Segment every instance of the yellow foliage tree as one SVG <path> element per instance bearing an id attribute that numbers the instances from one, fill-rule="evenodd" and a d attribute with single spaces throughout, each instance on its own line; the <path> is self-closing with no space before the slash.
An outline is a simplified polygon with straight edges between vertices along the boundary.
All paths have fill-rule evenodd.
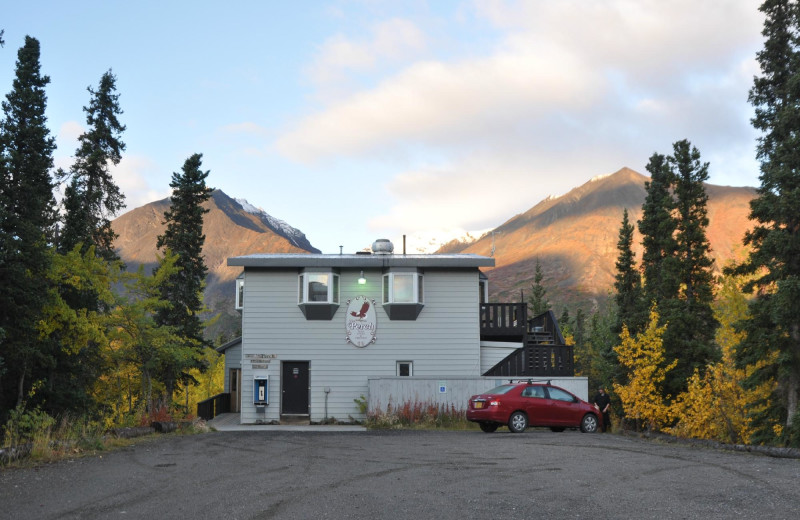
<path id="1" fill-rule="evenodd" d="M 678 396 L 673 404 L 672 415 L 680 420 L 674 427 L 669 429 L 670 433 L 680 436 L 715 440 L 732 443 L 748 443 L 752 432 L 751 420 L 748 412 L 754 403 L 768 398 L 772 384 L 767 384 L 752 390 L 744 390 L 740 384 L 756 367 L 736 368 L 734 357 L 736 347 L 744 339 L 744 332 L 736 330 L 733 324 L 747 318 L 747 301 L 740 287 L 740 280 L 730 277 L 725 277 L 719 287 L 714 307 L 715 318 L 721 323 L 714 338 L 721 349 L 722 358 L 719 362 L 708 367 L 703 376 L 697 370 L 689 380 L 687 391 Z"/>
<path id="2" fill-rule="evenodd" d="M 659 316 L 655 304 L 650 312 L 649 324 L 643 332 L 635 337 L 631 336 L 626 325 L 620 335 L 621 343 L 615 348 L 621 368 L 626 371 L 628 383 L 623 385 L 614 383 L 614 389 L 621 401 L 625 416 L 635 421 L 638 428 L 645 426 L 648 431 L 658 431 L 670 418 L 670 410 L 662 393 L 662 387 L 666 374 L 676 366 L 676 360 L 665 366 L 664 351 L 662 338 L 667 326 L 658 327 Z"/>

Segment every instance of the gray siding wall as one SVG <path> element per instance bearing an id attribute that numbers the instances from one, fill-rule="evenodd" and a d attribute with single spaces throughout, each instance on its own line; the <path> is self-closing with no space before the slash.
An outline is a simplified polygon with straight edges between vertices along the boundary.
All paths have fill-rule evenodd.
<path id="1" fill-rule="evenodd" d="M 408 402 L 413 403 L 417 402 L 426 404 L 431 402 L 441 406 L 453 407 L 457 410 L 465 410 L 470 396 L 482 393 L 499 385 L 507 383 L 509 379 L 476 377 L 470 378 L 462 378 L 442 376 L 437 378 L 370 378 L 369 383 L 369 393 L 368 408 L 370 412 L 376 412 L 385 411 L 389 402 L 394 406 Z M 548 380 L 554 385 L 561 387 L 571 392 L 582 399 L 588 402 L 588 379 L 584 377 L 573 377 L 569 378 L 553 378 Z M 439 389 L 444 386 L 444 393 Z"/>
<path id="2" fill-rule="evenodd" d="M 313 423 L 332 418 L 341 421 L 364 420 L 354 400 L 369 397 L 368 377 L 395 377 L 397 361 L 412 361 L 414 376 L 479 376 L 481 368 L 477 269 L 445 270 L 426 269 L 424 273 L 424 309 L 415 321 L 390 321 L 381 307 L 382 270 L 364 270 L 367 285 L 356 284 L 361 270 L 340 270 L 340 306 L 332 320 L 306 320 L 298 306 L 298 269 L 264 270 L 249 267 L 245 272 L 242 349 L 242 423 L 280 420 L 280 368 L 283 361 L 308 361 L 310 368 L 310 418 Z M 361 349 L 345 342 L 345 321 L 346 301 L 362 295 L 375 300 L 377 321 L 376 342 Z M 253 378 L 264 375 L 269 377 L 269 405 L 258 411 L 253 404 Z M 253 369 L 250 353 L 272 356 L 266 369 Z M 325 388 L 330 388 L 327 398 L 327 416 Z"/>
<path id="3" fill-rule="evenodd" d="M 223 392 L 228 393 L 230 392 L 230 370 L 241 368 L 242 364 L 241 360 L 242 354 L 242 347 L 241 344 L 229 348 L 224 352 L 225 358 L 224 388 Z"/>
<path id="4" fill-rule="evenodd" d="M 524 346 L 523 342 L 481 342 L 481 374 L 485 373 L 516 350 Z"/>

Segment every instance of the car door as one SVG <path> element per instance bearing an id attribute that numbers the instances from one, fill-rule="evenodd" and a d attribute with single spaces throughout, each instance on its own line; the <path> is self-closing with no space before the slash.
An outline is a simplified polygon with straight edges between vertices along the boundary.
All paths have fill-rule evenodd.
<path id="1" fill-rule="evenodd" d="M 552 406 L 551 411 L 554 423 L 561 426 L 567 426 L 574 427 L 579 425 L 581 419 L 580 404 L 573 395 L 559 388 L 549 387 L 547 389 Z"/>
<path id="2" fill-rule="evenodd" d="M 546 397 L 545 391 L 543 386 L 528 386 L 523 389 L 521 397 L 524 401 L 524 407 L 528 416 L 529 424 L 533 426 L 542 425 L 550 425 L 550 420 L 552 404 Z"/>

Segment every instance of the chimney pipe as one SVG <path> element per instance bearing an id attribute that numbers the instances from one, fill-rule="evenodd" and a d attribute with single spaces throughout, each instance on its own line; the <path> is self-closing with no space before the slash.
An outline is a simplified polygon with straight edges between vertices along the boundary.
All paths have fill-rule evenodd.
<path id="1" fill-rule="evenodd" d="M 406 255 L 406 236 L 404 233 L 403 238 L 403 255 Z"/>

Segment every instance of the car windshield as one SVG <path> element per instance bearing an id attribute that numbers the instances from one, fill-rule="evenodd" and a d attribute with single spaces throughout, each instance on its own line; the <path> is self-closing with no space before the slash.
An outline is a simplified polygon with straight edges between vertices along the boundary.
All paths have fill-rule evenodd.
<path id="1" fill-rule="evenodd" d="M 487 394 L 504 394 L 515 388 L 515 385 L 501 385 L 485 392 Z"/>

